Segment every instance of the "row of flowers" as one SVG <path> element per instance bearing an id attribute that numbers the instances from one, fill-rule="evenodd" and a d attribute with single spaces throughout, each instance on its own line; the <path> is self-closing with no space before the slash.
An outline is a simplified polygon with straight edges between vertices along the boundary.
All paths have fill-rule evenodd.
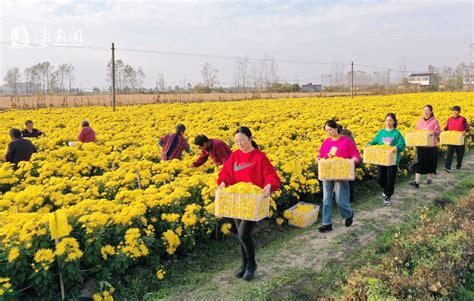
<path id="1" fill-rule="evenodd" d="M 326 120 L 337 117 L 339 122 L 351 130 L 361 151 L 383 125 L 383 119 L 389 110 L 397 113 L 402 133 L 412 130 L 425 104 L 431 103 L 442 124 L 450 114 L 448 103 L 461 105 L 471 120 L 474 109 L 474 97 L 468 93 L 434 93 L 348 98 L 263 100 L 226 103 L 151 105 L 120 108 L 115 114 L 104 108 L 47 109 L 34 111 L 10 111 L 1 113 L 0 126 L 5 129 L 21 126 L 24 120 L 31 119 L 47 136 L 32 140 L 39 151 L 30 162 L 23 162 L 16 171 L 7 163 L 0 164 L 0 267 L 1 293 L 6 296 L 36 296 L 49 299 L 59 293 L 58 274 L 60 270 L 69 296 L 77 295 L 85 280 L 93 278 L 99 281 L 113 281 L 115 276 L 125 275 L 135 266 L 146 265 L 155 270 L 158 280 L 167 277 L 161 262 L 176 254 L 186 254 L 196 245 L 218 235 L 230 234 L 230 224 L 214 217 L 214 194 L 218 170 L 210 161 L 196 170 L 190 166 L 200 150 L 192 145 L 193 155 L 185 155 L 182 161 L 161 162 L 157 139 L 171 130 L 180 121 L 187 126 L 186 136 L 190 144 L 197 134 L 223 139 L 233 147 L 233 133 L 238 126 L 245 125 L 252 129 L 256 141 L 276 167 L 282 179 L 282 188 L 271 197 L 272 218 L 279 224 L 284 223 L 283 212 L 302 198 L 314 198 L 319 191 L 315 159 L 317 150 L 325 136 L 323 125 Z M 59 240 L 57 244 L 51 240 L 47 214 L 59 209 L 64 211 L 72 228 L 69 236 Z M 98 144 L 81 144 L 69 148 L 66 143 L 75 139 L 81 119 L 88 119 L 97 134 Z M 356 170 L 356 179 L 374 176 L 374 167 L 361 165 Z M 413 149 L 403 154 L 401 173 L 406 173 L 404 166 L 413 158 Z M 6 149 L 9 139 L 6 135 L 0 137 L 0 149 Z"/>

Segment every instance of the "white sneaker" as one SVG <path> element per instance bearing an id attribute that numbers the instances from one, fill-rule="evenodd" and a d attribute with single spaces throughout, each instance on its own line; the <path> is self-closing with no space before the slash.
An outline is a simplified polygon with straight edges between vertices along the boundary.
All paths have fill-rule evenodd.
<path id="1" fill-rule="evenodd" d="M 386 206 L 390 206 L 391 204 L 391 198 L 390 197 L 386 197 L 385 199 L 384 197 L 384 205 Z"/>

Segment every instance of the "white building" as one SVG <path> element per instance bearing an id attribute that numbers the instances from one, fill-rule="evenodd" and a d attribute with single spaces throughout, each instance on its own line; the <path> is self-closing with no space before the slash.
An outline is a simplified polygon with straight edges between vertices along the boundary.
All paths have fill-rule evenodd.
<path id="1" fill-rule="evenodd" d="M 411 74 L 408 78 L 408 83 L 415 85 L 424 86 L 428 86 L 432 83 L 433 79 L 434 73 L 420 73 L 416 74 Z"/>

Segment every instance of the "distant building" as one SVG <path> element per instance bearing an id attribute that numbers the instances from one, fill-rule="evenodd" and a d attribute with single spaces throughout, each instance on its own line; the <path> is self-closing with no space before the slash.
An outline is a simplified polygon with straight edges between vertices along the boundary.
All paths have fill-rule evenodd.
<path id="1" fill-rule="evenodd" d="M 416 74 L 411 74 L 408 78 L 408 83 L 415 85 L 424 86 L 430 86 L 433 81 L 434 73 L 418 73 Z"/>
<path id="2" fill-rule="evenodd" d="M 314 92 L 318 92 L 322 91 L 322 85 L 320 84 L 315 84 L 309 83 L 301 86 L 301 91 L 304 92 L 310 93 Z"/>
<path id="3" fill-rule="evenodd" d="M 474 85 L 474 76 L 467 76 L 463 78 L 463 85 Z"/>

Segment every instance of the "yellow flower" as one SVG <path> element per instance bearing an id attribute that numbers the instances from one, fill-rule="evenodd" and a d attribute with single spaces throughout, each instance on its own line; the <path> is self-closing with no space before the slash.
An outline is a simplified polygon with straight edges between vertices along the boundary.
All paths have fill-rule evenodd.
<path id="1" fill-rule="evenodd" d="M 284 218 L 289 219 L 292 217 L 292 212 L 289 210 L 285 210 L 284 213 Z"/>
<path id="2" fill-rule="evenodd" d="M 163 237 L 162 237 L 165 242 L 167 246 L 167 248 L 166 250 L 169 255 L 174 254 L 177 248 L 181 243 L 181 242 L 178 235 L 177 235 L 171 230 L 167 230 L 167 231 L 163 233 Z"/>
<path id="3" fill-rule="evenodd" d="M 147 247 L 143 242 L 141 238 L 140 231 L 138 228 L 131 228 L 126 231 L 125 238 L 125 245 L 122 249 L 122 252 L 132 259 L 148 255 L 149 251 Z"/>
<path id="4" fill-rule="evenodd" d="M 102 259 L 107 260 L 108 256 L 112 256 L 115 255 L 116 252 L 114 247 L 110 245 L 107 245 L 101 248 Z"/>
<path id="5" fill-rule="evenodd" d="M 34 260 L 36 264 L 33 264 L 35 271 L 39 271 L 39 268 L 43 268 L 46 272 L 49 269 L 50 265 L 54 262 L 55 258 L 55 256 L 54 252 L 50 249 L 40 249 L 35 253 L 34 258 Z"/>
<path id="6" fill-rule="evenodd" d="M 161 219 L 165 221 L 170 222 L 170 223 L 178 221 L 181 215 L 173 213 L 169 214 L 164 213 L 161 215 Z"/>
<path id="7" fill-rule="evenodd" d="M 79 249 L 79 244 L 75 238 L 64 238 L 57 244 L 55 254 L 58 256 L 66 256 L 65 261 L 68 262 L 74 261 L 79 259 L 83 256 L 83 252 Z"/>
<path id="8" fill-rule="evenodd" d="M 19 257 L 20 253 L 20 251 L 18 247 L 15 247 L 11 249 L 8 255 L 8 262 L 10 262 L 10 263 L 14 261 Z"/>
<path id="9" fill-rule="evenodd" d="M 163 280 L 165 276 L 166 273 L 167 272 L 162 269 L 159 269 L 156 273 L 156 275 L 159 280 Z"/>
<path id="10" fill-rule="evenodd" d="M 229 235 L 230 233 L 230 232 L 232 225 L 229 223 L 224 223 L 221 227 L 221 232 L 225 235 Z"/>
<path id="11" fill-rule="evenodd" d="M 276 222 L 278 226 L 279 224 L 279 226 L 283 224 L 284 220 L 285 219 L 279 218 L 277 218 Z"/>

